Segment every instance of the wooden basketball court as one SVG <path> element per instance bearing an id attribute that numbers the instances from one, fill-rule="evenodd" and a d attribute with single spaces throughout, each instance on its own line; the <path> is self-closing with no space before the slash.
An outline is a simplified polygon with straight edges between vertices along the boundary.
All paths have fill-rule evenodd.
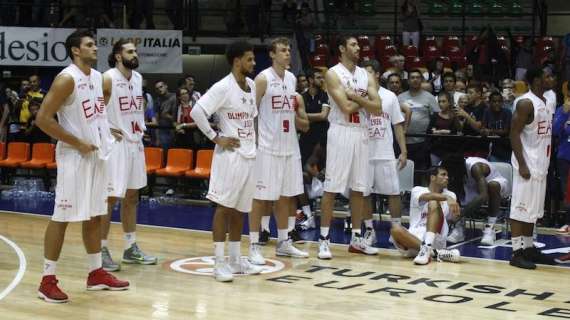
<path id="1" fill-rule="evenodd" d="M 0 319 L 286 319 L 366 319 L 370 317 L 381 319 L 535 319 L 570 318 L 570 268 L 540 266 L 536 271 L 525 271 L 511 267 L 505 262 L 468 258 L 457 264 L 433 262 L 426 266 L 414 266 L 413 261 L 402 259 L 395 250 L 381 249 L 380 256 L 368 257 L 349 254 L 345 245 L 332 245 L 333 260 L 323 261 L 316 259 L 316 243 L 308 243 L 303 246 L 311 252 L 310 259 L 275 258 L 273 242 L 264 248 L 265 256 L 272 260 L 270 272 L 261 275 L 236 277 L 233 283 L 218 283 L 212 277 L 198 274 L 207 273 L 212 252 L 211 236 L 210 232 L 153 227 L 139 227 L 137 238 L 142 248 L 159 257 L 159 266 L 124 265 L 118 276 L 131 281 L 131 290 L 124 292 L 86 292 L 85 285 L 87 264 L 80 233 L 80 223 L 69 226 L 57 273 L 62 287 L 70 297 L 70 302 L 62 305 L 44 303 L 35 295 L 39 284 L 43 259 L 43 235 L 49 217 L 8 213 L 0 213 L 0 234 L 14 243 L 24 254 L 27 265 L 22 279 L 11 292 L 6 292 L 22 272 L 17 250 L 4 240 L 0 242 Z M 120 258 L 123 243 L 119 225 L 115 224 L 111 228 L 110 246 L 116 261 Z M 241 254 L 247 254 L 247 246 L 243 245 Z"/>

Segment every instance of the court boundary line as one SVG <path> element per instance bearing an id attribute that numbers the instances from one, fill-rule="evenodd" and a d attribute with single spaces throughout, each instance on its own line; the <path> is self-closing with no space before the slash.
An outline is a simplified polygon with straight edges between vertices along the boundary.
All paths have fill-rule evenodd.
<path id="1" fill-rule="evenodd" d="M 26 271 L 27 266 L 27 262 L 25 256 L 23 252 L 17 244 L 0 234 L 0 239 L 9 245 L 16 253 L 18 257 L 19 261 L 19 266 L 18 271 L 16 275 L 9 285 L 0 293 L 0 301 L 4 299 L 12 290 L 14 290 L 21 281 Z"/>
<path id="2" fill-rule="evenodd" d="M 210 234 L 213 232 L 210 231 L 195 229 L 175 227 L 162 226 L 143 224 L 136 224 L 139 226 L 143 226 L 149 228 L 166 229 L 184 231 L 189 231 L 201 233 L 206 233 Z M 499 262 L 504 264 L 510 262 L 506 260 L 491 259 L 479 257 L 461 256 L 461 260 L 470 259 L 477 260 L 481 260 L 489 262 Z M 30 213 L 14 211 L 6 210 L 1 210 L 0 213 L 4 212 L 23 215 L 28 215 L 32 216 L 43 217 L 49 220 L 50 216 L 49 215 L 34 213 Z M 540 265 L 540 267 L 547 267 L 559 269 L 568 270 L 569 267 L 560 266 L 556 265 Z M 330 243 L 331 246 L 345 247 L 349 247 L 349 244 Z M 398 252 L 398 249 L 382 248 L 376 248 L 384 251 Z M 313 244 L 318 244 L 318 241 L 308 240 L 304 241 Z M 114 224 L 119 224 L 120 222 L 110 221 Z M 249 238 L 249 235 L 243 235 L 241 236 Z M 269 239 L 275 239 L 277 238 L 271 237 Z M 459 243 L 462 245 L 467 243 Z"/>

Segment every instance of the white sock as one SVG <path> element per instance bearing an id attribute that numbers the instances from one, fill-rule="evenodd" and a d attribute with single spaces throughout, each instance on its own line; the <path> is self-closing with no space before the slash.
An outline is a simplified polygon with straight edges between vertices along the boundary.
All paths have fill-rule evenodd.
<path id="1" fill-rule="evenodd" d="M 257 243 L 259 243 L 259 232 L 250 232 L 249 235 L 250 239 L 250 243 L 252 244 Z"/>
<path id="2" fill-rule="evenodd" d="M 530 248 L 534 246 L 533 239 L 533 237 L 531 236 L 522 236 L 523 244 L 523 249 Z"/>
<path id="3" fill-rule="evenodd" d="M 91 254 L 87 254 L 88 258 L 89 272 L 91 272 L 98 269 L 102 267 L 102 257 L 101 252 L 97 252 L 99 253 Z"/>
<path id="4" fill-rule="evenodd" d="M 320 227 L 320 234 L 323 238 L 327 238 L 329 234 L 329 231 L 330 227 Z"/>
<path id="5" fill-rule="evenodd" d="M 512 247 L 513 251 L 516 251 L 520 249 L 524 249 L 523 241 L 523 237 L 521 236 L 517 236 L 519 237 L 511 237 Z"/>
<path id="6" fill-rule="evenodd" d="M 364 220 L 365 228 L 368 229 L 373 229 L 373 220 L 371 219 L 366 219 Z"/>
<path id="7" fill-rule="evenodd" d="M 132 245 L 136 243 L 136 232 L 131 232 L 129 233 L 125 233 L 123 237 L 125 241 L 125 250 L 131 248 Z"/>
<path id="8" fill-rule="evenodd" d="M 290 232 L 294 229 L 295 225 L 295 216 L 289 216 L 288 219 L 288 232 Z"/>
<path id="9" fill-rule="evenodd" d="M 488 221 L 487 224 L 491 226 L 495 225 L 497 221 L 497 217 L 488 217 Z"/>
<path id="10" fill-rule="evenodd" d="M 432 246 L 433 243 L 435 238 L 435 233 L 433 232 L 428 232 L 430 231 L 426 232 L 424 239 L 424 244 L 430 246 Z"/>
<path id="11" fill-rule="evenodd" d="M 402 221 L 401 217 L 394 217 L 390 218 L 391 223 L 399 225 L 401 225 L 401 219 Z"/>
<path id="12" fill-rule="evenodd" d="M 43 272 L 43 276 L 55 275 L 56 269 L 57 261 L 54 261 L 47 259 L 44 258 L 44 265 Z"/>
<path id="13" fill-rule="evenodd" d="M 270 231 L 269 223 L 270 221 L 270 216 L 262 216 L 261 221 L 261 226 L 262 230 Z"/>
<path id="14" fill-rule="evenodd" d="M 102 239 L 101 242 L 101 246 L 104 247 L 108 248 L 108 240 L 106 239 Z"/>
<path id="15" fill-rule="evenodd" d="M 216 263 L 224 262 L 225 258 L 224 253 L 224 248 L 225 242 L 214 242 L 214 251 Z"/>
<path id="16" fill-rule="evenodd" d="M 278 242 L 284 241 L 288 239 L 288 229 L 278 229 Z"/>
<path id="17" fill-rule="evenodd" d="M 306 217 L 309 218 L 313 216 L 312 212 L 309 205 L 306 205 L 302 207 L 302 210 Z"/>
<path id="18" fill-rule="evenodd" d="M 230 262 L 239 262 L 240 256 L 241 258 L 240 245 L 241 245 L 240 241 L 229 241 L 228 245 L 229 251 Z"/>

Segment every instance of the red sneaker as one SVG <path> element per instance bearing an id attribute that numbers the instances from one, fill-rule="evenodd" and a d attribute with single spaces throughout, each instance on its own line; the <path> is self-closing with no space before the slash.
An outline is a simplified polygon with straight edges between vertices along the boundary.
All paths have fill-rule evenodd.
<path id="1" fill-rule="evenodd" d="M 58 281 L 54 275 L 47 276 L 43 276 L 40 286 L 38 290 L 38 297 L 43 300 L 47 302 L 54 303 L 64 303 L 68 301 L 68 297 L 57 285 Z"/>
<path id="2" fill-rule="evenodd" d="M 120 280 L 111 274 L 106 271 L 102 268 L 99 268 L 89 273 L 87 281 L 87 290 L 95 291 L 102 290 L 113 290 L 111 291 L 128 290 L 129 288 L 129 282 Z"/>

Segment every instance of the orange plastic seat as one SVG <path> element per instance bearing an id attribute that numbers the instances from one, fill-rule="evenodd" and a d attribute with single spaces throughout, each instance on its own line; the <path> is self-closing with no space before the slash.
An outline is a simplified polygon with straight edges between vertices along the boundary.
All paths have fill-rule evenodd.
<path id="1" fill-rule="evenodd" d="M 28 160 L 30 155 L 30 144 L 21 142 L 13 142 L 8 144 L 8 150 L 6 159 L 0 161 L 0 167 L 5 167 L 16 168 L 22 163 Z"/>
<path id="2" fill-rule="evenodd" d="M 163 168 L 163 150 L 162 148 L 152 147 L 145 147 L 144 151 L 145 155 L 146 168 L 147 174 L 152 174 L 156 172 L 156 170 Z"/>
<path id="3" fill-rule="evenodd" d="M 6 143 L 2 142 L 1 144 L 0 142 L 0 160 L 3 160 L 6 156 Z"/>
<path id="4" fill-rule="evenodd" d="M 184 176 L 185 172 L 192 169 L 193 161 L 193 151 L 188 149 L 169 149 L 167 156 L 167 162 L 166 167 L 156 170 L 155 174 L 159 176 Z"/>
<path id="5" fill-rule="evenodd" d="M 49 164 L 55 161 L 55 145 L 50 143 L 37 143 L 32 146 L 32 156 L 31 160 L 22 163 L 19 165 L 23 168 L 34 169 L 44 168 Z"/>
<path id="6" fill-rule="evenodd" d="M 212 160 L 213 156 L 213 150 L 198 150 L 197 155 L 196 165 L 195 169 L 186 171 L 185 175 L 188 177 L 200 179 L 207 179 L 210 177 Z"/>

